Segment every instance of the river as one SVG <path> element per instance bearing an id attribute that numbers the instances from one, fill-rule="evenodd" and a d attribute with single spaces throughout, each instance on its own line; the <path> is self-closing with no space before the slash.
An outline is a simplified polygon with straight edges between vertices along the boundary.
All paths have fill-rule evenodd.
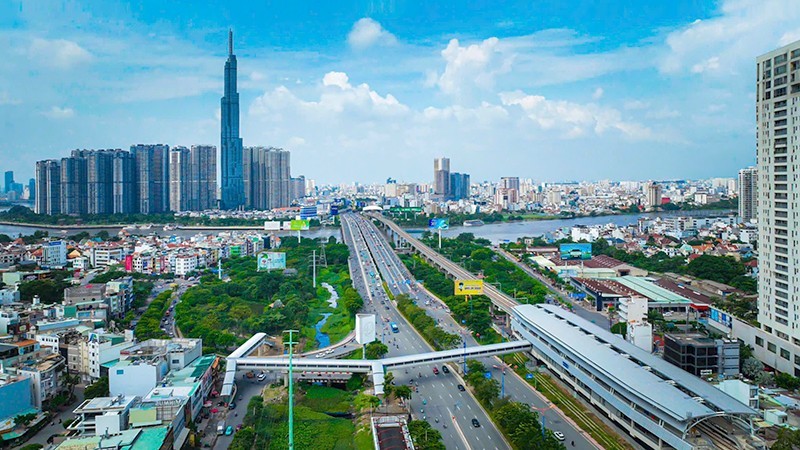
<path id="1" fill-rule="evenodd" d="M 474 227 L 452 226 L 447 230 L 442 231 L 442 237 L 454 237 L 462 233 L 472 233 L 476 237 L 488 239 L 494 243 L 501 243 L 505 241 L 515 241 L 519 238 L 539 236 L 545 233 L 554 231 L 563 227 L 570 227 L 578 225 L 603 225 L 611 223 L 621 227 L 636 224 L 641 216 L 650 219 L 657 217 L 673 217 L 690 215 L 684 212 L 672 212 L 668 213 L 654 213 L 615 215 L 579 218 L 495 223 Z M 713 211 L 692 211 L 691 215 L 702 216 L 727 215 L 729 212 Z M 422 234 L 423 230 L 416 227 L 408 231 L 413 234 Z"/>

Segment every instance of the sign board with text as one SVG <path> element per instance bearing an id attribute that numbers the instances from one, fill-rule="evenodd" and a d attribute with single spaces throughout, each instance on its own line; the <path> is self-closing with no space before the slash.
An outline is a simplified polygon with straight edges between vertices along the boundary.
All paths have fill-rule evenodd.
<path id="1" fill-rule="evenodd" d="M 449 229 L 449 219 L 445 218 L 435 218 L 433 219 L 429 219 L 429 228 L 434 229 L 441 230 L 445 230 Z"/>
<path id="2" fill-rule="evenodd" d="M 293 231 L 301 231 L 308 230 L 309 228 L 309 220 L 295 219 L 290 221 L 290 230 Z"/>
<path id="3" fill-rule="evenodd" d="M 467 280 L 457 279 L 454 283 L 455 295 L 482 295 L 484 286 L 483 285 L 483 280 Z"/>
<path id="4" fill-rule="evenodd" d="M 286 253 L 282 252 L 263 252 L 258 255 L 258 265 L 257 267 L 259 271 L 263 270 L 284 269 L 286 268 Z"/>
<path id="5" fill-rule="evenodd" d="M 560 244 L 560 256 L 562 260 L 588 260 L 592 258 L 592 244 L 588 243 L 577 243 L 573 244 Z"/>

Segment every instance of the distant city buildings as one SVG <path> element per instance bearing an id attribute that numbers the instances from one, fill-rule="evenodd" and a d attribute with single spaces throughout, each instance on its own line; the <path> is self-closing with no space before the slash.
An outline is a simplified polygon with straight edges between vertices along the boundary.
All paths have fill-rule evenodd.
<path id="1" fill-rule="evenodd" d="M 749 222 L 756 218 L 757 214 L 757 210 L 758 174 L 758 170 L 754 167 L 749 167 L 739 171 L 738 188 L 739 193 L 738 198 L 738 211 L 739 215 L 744 222 Z"/>
<path id="2" fill-rule="evenodd" d="M 4 192 L 9 200 L 35 199 L 34 210 L 41 214 L 99 215 L 112 214 L 156 214 L 174 212 L 204 211 L 217 208 L 217 150 L 215 146 L 201 145 L 171 147 L 165 144 L 135 144 L 127 152 L 120 149 L 98 150 L 74 150 L 69 157 L 36 162 L 35 178 L 26 186 L 14 182 L 13 171 L 5 172 Z M 225 65 L 225 85 L 221 105 L 221 208 L 231 210 L 243 208 L 269 209 L 290 207 L 293 201 L 304 198 L 314 182 L 303 177 L 291 177 L 289 152 L 279 148 L 253 147 L 243 148 L 239 130 L 239 99 L 236 85 L 237 63 L 233 50 L 233 35 L 229 33 L 228 59 Z"/>
<path id="3" fill-rule="evenodd" d="M 646 198 L 648 206 L 650 210 L 654 210 L 660 207 L 662 203 L 663 194 L 663 190 L 661 185 L 657 183 L 653 182 L 646 185 Z"/>

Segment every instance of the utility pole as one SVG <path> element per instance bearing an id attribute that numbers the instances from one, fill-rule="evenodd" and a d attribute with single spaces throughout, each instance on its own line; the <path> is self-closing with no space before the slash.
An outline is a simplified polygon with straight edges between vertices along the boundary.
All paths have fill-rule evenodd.
<path id="1" fill-rule="evenodd" d="M 315 289 L 317 285 L 316 282 L 316 250 L 312 250 L 312 274 L 313 286 Z"/>
<path id="2" fill-rule="evenodd" d="M 293 408 L 294 404 L 293 393 L 293 364 L 292 360 L 293 350 L 293 346 L 298 343 L 294 341 L 294 334 L 300 332 L 297 330 L 286 330 L 283 332 L 289 334 L 288 342 L 284 341 L 284 345 L 288 345 L 289 349 L 289 378 L 288 382 L 289 398 L 289 408 L 288 412 L 289 418 L 289 437 L 288 450 L 294 450 L 294 441 L 293 418 Z"/>

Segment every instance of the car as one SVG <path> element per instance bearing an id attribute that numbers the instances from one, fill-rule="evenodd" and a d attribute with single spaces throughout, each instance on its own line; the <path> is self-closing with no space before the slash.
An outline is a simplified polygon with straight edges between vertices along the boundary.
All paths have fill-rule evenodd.
<path id="1" fill-rule="evenodd" d="M 565 436 L 562 432 L 558 431 L 554 431 L 553 434 L 555 438 L 559 441 L 563 441 L 565 440 Z"/>
<path id="2" fill-rule="evenodd" d="M 262 373 L 257 377 L 258 381 L 264 381 L 265 377 L 266 379 L 266 374 L 264 373 Z"/>
<path id="3" fill-rule="evenodd" d="M 465 387 L 461 384 L 458 384 L 457 387 L 459 391 L 463 392 L 465 391 Z"/>
<path id="4" fill-rule="evenodd" d="M 442 368 L 442 372 L 446 374 L 450 373 L 450 372 L 449 368 L 445 365 L 443 365 Z"/>
<path id="5" fill-rule="evenodd" d="M 232 410 L 236 408 L 236 404 L 235 402 L 231 402 L 230 404 L 229 402 L 228 409 L 231 410 Z"/>
<path id="6" fill-rule="evenodd" d="M 433 368 L 433 372 L 436 376 L 437 375 L 439 374 L 439 370 L 438 368 L 434 366 Z"/>
<path id="7" fill-rule="evenodd" d="M 480 424 L 477 418 L 473 418 L 471 422 L 473 427 L 478 428 L 480 427 Z"/>
<path id="8" fill-rule="evenodd" d="M 225 434 L 226 436 L 230 436 L 233 432 L 233 427 L 229 425 L 225 430 Z"/>

